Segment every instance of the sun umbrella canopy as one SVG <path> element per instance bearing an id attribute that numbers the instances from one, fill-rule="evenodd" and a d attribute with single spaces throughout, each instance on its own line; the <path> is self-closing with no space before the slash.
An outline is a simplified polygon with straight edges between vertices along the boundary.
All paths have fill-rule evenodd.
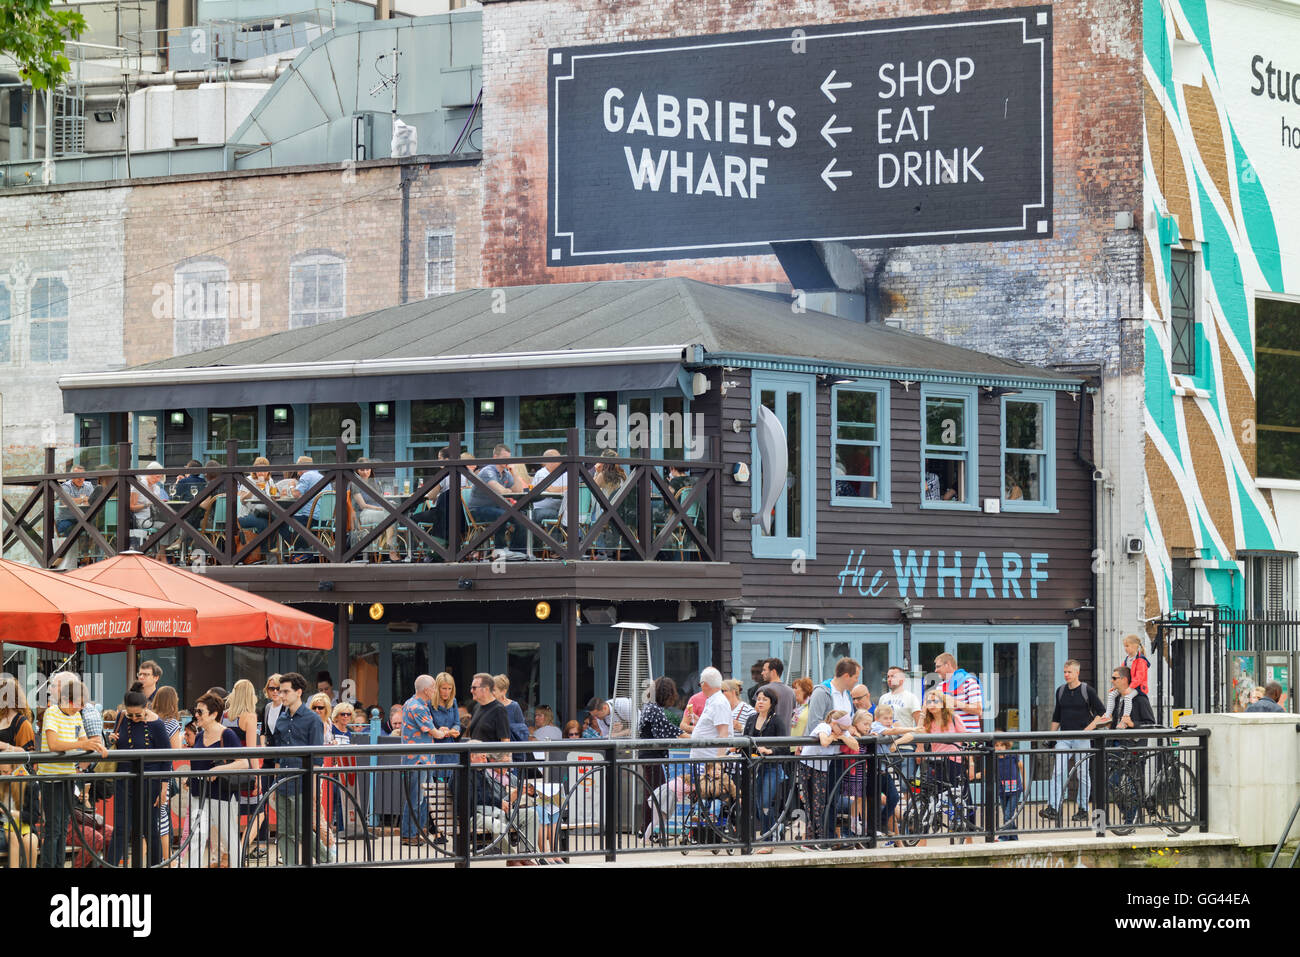
<path id="1" fill-rule="evenodd" d="M 127 552 L 68 573 L 83 581 L 112 586 L 193 606 L 197 611 L 198 627 L 189 644 L 196 646 L 236 644 L 264 647 L 331 648 L 334 640 L 334 626 L 332 622 L 216 581 L 178 566 L 165 564 L 136 553 Z"/>
<path id="2" fill-rule="evenodd" d="M 0 642 L 45 647 L 69 653 L 79 647 L 93 654 L 112 653 L 133 646 L 163 647 L 187 643 L 197 630 L 196 609 L 161 596 L 140 595 L 111 586 L 86 582 L 67 575 L 0 559 Z"/>

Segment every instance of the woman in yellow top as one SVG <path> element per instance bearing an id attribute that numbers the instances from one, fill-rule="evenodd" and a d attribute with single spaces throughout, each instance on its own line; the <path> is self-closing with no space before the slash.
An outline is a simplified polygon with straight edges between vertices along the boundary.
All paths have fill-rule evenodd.
<path id="1" fill-rule="evenodd" d="M 85 686 L 77 679 L 67 676 L 52 687 L 55 703 L 46 709 L 42 719 L 41 751 L 59 753 L 77 751 L 92 751 L 105 758 L 108 751 L 100 738 L 87 736 L 80 713 L 86 698 Z M 41 783 L 41 795 L 47 835 L 51 835 L 40 848 L 39 867 L 62 869 L 65 865 L 65 851 L 72 804 L 71 781 L 55 779 Z M 67 778 L 76 772 L 76 762 L 41 763 L 37 773 Z"/>
<path id="2" fill-rule="evenodd" d="M 8 835 L 8 866 L 36 867 L 37 838 L 30 821 L 22 818 L 27 786 L 21 782 L 26 773 L 24 767 L 16 765 L 0 765 L 0 833 Z M 31 713 L 21 687 L 13 676 L 0 676 L 0 752 L 32 752 L 35 748 L 35 736 Z"/>

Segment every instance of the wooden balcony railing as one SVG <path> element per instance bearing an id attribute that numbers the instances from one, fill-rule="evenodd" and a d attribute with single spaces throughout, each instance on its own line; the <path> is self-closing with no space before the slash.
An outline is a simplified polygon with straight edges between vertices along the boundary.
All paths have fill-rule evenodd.
<path id="1" fill-rule="evenodd" d="M 515 557 L 538 560 L 721 561 L 721 470 L 718 439 L 712 439 L 703 460 L 651 459 L 647 454 L 614 457 L 567 452 L 548 461 L 549 474 L 527 489 L 503 498 L 474 473 L 483 466 L 539 462 L 538 456 L 491 459 L 415 460 L 366 464 L 346 461 L 347 447 L 338 442 L 335 463 L 204 466 L 203 483 L 191 498 L 163 498 L 148 479 L 160 470 L 122 468 L 55 473 L 54 449 L 47 449 L 44 474 L 5 477 L 3 554 L 26 553 L 48 568 L 69 567 L 132 549 L 172 563 L 229 565 L 260 563 L 395 561 L 461 562 L 503 557 L 492 543 L 506 535 Z M 286 495 L 253 477 L 269 471 L 272 478 L 308 470 L 321 474 L 307 489 L 285 487 Z M 597 481 L 598 465 L 620 465 L 627 477 L 614 489 Z M 82 505 L 62 484 L 76 477 L 94 484 L 94 494 Z M 375 519 L 365 523 L 356 507 L 358 493 L 365 493 L 365 507 Z M 675 488 L 667 473 L 672 468 L 685 470 L 689 478 Z M 131 462 L 130 445 L 119 444 L 117 462 Z M 164 483 L 175 481 L 186 470 L 162 469 Z M 418 475 L 398 492 L 396 474 Z M 236 462 L 239 449 L 230 441 L 225 461 Z M 366 467 L 376 470 L 368 484 L 356 475 Z M 578 448 L 578 432 L 568 431 L 567 448 Z M 559 499 L 559 506 L 537 511 L 538 504 Z M 447 447 L 458 450 L 461 437 L 451 435 Z"/>

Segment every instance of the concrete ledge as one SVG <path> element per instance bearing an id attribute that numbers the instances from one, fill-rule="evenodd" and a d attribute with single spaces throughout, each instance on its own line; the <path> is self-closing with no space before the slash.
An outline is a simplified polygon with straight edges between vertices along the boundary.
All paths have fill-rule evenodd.
<path id="1" fill-rule="evenodd" d="M 1100 838 L 1088 835 L 1040 840 L 952 846 L 938 839 L 925 847 L 809 852 L 781 848 L 769 855 L 713 854 L 706 850 L 624 855 L 612 864 L 599 859 L 573 858 L 570 867 L 662 867 L 687 868 L 736 867 L 746 868 L 789 867 L 962 867 L 966 866 L 1032 868 L 1123 867 L 1257 867 L 1256 850 L 1242 847 L 1233 835 L 1191 832 L 1175 836 L 1148 833 Z"/>

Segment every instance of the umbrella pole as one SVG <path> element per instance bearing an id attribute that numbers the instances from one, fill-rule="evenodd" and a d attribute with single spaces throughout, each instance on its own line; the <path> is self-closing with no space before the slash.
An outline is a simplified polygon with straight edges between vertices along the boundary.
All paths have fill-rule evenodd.
<path id="1" fill-rule="evenodd" d="M 138 656 L 137 650 L 134 645 L 128 645 L 126 649 L 126 680 L 125 687 L 129 690 L 132 684 L 136 679 L 136 675 L 138 670 L 138 664 L 137 660 Z"/>

